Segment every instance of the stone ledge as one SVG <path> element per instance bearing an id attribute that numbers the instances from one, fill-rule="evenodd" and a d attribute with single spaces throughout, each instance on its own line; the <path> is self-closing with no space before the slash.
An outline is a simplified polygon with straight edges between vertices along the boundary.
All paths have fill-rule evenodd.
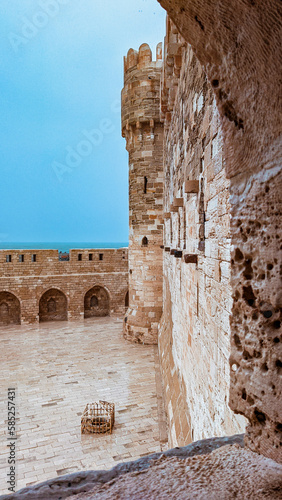
<path id="1" fill-rule="evenodd" d="M 198 455 L 210 454 L 213 451 L 223 446 L 237 444 L 244 448 L 244 434 L 239 434 L 229 437 L 213 438 L 197 441 L 181 448 L 175 448 L 162 453 L 155 453 L 131 462 L 121 463 L 108 471 L 83 471 L 63 476 L 40 483 L 36 485 L 24 488 L 14 494 L 4 495 L 0 496 L 0 500 L 12 500 L 16 499 L 27 500 L 47 500 L 51 499 L 58 500 L 62 500 L 73 495 L 77 495 L 81 493 L 90 491 L 97 483 L 104 484 L 109 482 L 121 475 L 132 472 L 142 471 L 148 469 L 154 462 L 154 461 L 162 456 L 169 457 L 186 458 Z"/>

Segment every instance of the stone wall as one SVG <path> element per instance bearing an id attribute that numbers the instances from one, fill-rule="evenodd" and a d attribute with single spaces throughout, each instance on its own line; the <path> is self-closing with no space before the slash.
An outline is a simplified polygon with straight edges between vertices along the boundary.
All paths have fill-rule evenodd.
<path id="1" fill-rule="evenodd" d="M 282 462 L 282 438 L 281 403 L 282 385 L 281 366 L 282 362 L 281 333 L 281 237 L 279 233 L 279 221 L 281 217 L 281 87 L 278 83 L 281 77 L 281 33 L 282 19 L 281 2 L 277 0 L 254 1 L 244 0 L 159 0 L 185 39 L 191 45 L 213 88 L 223 133 L 223 145 L 226 175 L 230 180 L 231 227 L 230 234 L 233 248 L 231 274 L 232 295 L 234 300 L 231 314 L 230 405 L 235 412 L 245 415 L 249 421 L 246 436 L 246 444 L 253 450 Z"/>
<path id="2" fill-rule="evenodd" d="M 164 201 L 164 310 L 159 331 L 159 348 L 169 422 L 171 445 L 184 445 L 192 440 L 235 433 L 243 430 L 245 422 L 242 417 L 236 417 L 228 407 L 230 336 L 229 318 L 232 305 L 230 278 L 230 226 L 229 183 L 226 178 L 222 148 L 222 133 L 212 91 L 204 72 L 191 49 L 185 42 L 169 19 L 167 28 L 161 102 L 165 125 L 164 154 L 164 172 L 165 178 Z"/>
<path id="3" fill-rule="evenodd" d="M 172 22 L 167 19 L 163 61 L 160 57 L 160 43 L 157 49 L 157 61 L 153 63 L 150 49 L 146 44 L 142 45 L 138 53 L 130 49 L 125 60 L 125 84 L 122 94 L 122 128 L 129 153 L 129 199 L 130 209 L 129 282 L 130 306 L 125 318 L 125 334 L 127 339 L 141 342 L 157 342 L 156 328 L 159 320 L 158 331 L 159 350 L 169 427 L 171 445 L 184 445 L 196 439 L 244 431 L 245 419 L 234 415 L 228 406 L 230 338 L 229 320 L 232 304 L 230 277 L 231 256 L 229 186 L 225 171 L 222 133 L 212 89 L 199 62 Z"/>
<path id="4" fill-rule="evenodd" d="M 61 261 L 57 250 L 0 250 L 0 324 L 21 323 L 32 323 L 49 320 L 74 320 L 82 318 L 113 313 L 124 314 L 126 297 L 128 290 L 128 251 L 126 247 L 119 249 L 82 249 L 70 250 L 69 261 Z"/>
<path id="5" fill-rule="evenodd" d="M 160 81 L 162 66 L 162 56 L 161 43 L 157 48 L 157 59 L 153 62 L 151 50 L 147 44 L 142 44 L 138 52 L 130 49 L 125 59 L 124 87 L 122 93 L 122 134 L 126 139 L 126 147 L 129 154 L 129 306 L 125 319 L 124 328 L 125 338 L 141 343 L 157 343 L 157 330 L 162 311 L 162 252 L 161 247 L 163 240 L 163 125 L 160 121 L 160 109 L 159 105 Z"/>

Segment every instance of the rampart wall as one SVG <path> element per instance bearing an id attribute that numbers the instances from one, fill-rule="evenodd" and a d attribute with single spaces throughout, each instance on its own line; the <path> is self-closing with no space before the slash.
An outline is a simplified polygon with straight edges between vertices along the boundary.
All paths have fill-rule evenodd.
<path id="1" fill-rule="evenodd" d="M 0 324 L 23 323 L 35 323 L 39 321 L 56 320 L 75 320 L 87 317 L 113 313 L 124 314 L 126 302 L 128 301 L 128 251 L 126 247 L 119 249 L 81 249 L 70 250 L 68 261 L 60 260 L 58 250 L 0 250 Z"/>

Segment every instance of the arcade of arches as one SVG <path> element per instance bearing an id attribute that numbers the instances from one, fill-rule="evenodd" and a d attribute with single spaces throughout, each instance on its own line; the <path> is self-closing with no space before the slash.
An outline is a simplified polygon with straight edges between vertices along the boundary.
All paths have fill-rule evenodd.
<path id="1" fill-rule="evenodd" d="M 66 321 L 68 318 L 68 301 L 66 295 L 60 290 L 55 288 L 51 288 L 42 295 L 39 301 L 39 322 L 54 321 Z M 84 318 L 106 316 L 110 315 L 111 310 L 109 293 L 104 287 L 95 285 L 84 295 Z M 20 303 L 16 296 L 9 292 L 0 292 L 0 325 L 21 324 L 21 310 Z M 128 306 L 129 300 L 129 295 L 127 290 L 124 300 L 124 304 L 125 310 Z M 123 307 L 120 311 L 124 312 Z M 121 303 L 123 301 L 121 296 Z"/>

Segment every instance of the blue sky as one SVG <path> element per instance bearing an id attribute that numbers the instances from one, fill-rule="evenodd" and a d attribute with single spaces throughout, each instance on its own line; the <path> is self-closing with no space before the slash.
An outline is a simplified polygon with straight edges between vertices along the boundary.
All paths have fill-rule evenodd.
<path id="1" fill-rule="evenodd" d="M 0 0 L 0 101 L 1 117 L 0 140 L 1 155 L 0 242 L 22 242 L 67 241 L 126 242 L 128 238 L 128 157 L 120 131 L 120 92 L 123 85 L 123 57 L 131 46 L 136 49 L 144 42 L 150 43 L 154 56 L 157 43 L 164 40 L 165 14 L 156 0 L 50 0 Z M 86 140 L 91 132 L 93 141 L 91 148 Z"/>

